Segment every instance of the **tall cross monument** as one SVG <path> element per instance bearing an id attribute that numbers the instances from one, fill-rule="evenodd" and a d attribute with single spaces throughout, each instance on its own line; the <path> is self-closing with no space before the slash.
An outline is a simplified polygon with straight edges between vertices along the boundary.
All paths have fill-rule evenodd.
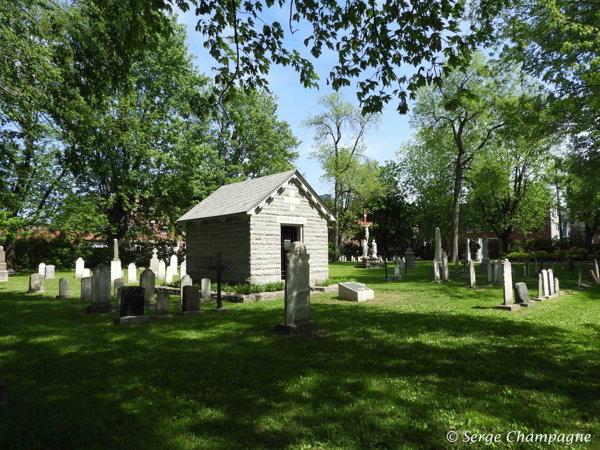
<path id="1" fill-rule="evenodd" d="M 364 212 L 363 221 L 358 221 L 357 223 L 364 226 L 365 228 L 365 239 L 362 246 L 363 248 L 363 258 L 366 259 L 367 257 L 368 248 L 369 232 L 369 226 L 373 224 L 372 223 L 367 221 L 367 214 L 368 212 L 365 208 Z"/>

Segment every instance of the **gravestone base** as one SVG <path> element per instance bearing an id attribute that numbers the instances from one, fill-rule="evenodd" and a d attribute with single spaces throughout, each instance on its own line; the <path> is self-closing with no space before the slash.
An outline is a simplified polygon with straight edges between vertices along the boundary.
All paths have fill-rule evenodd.
<path id="1" fill-rule="evenodd" d="M 118 317 L 114 319 L 113 324 L 118 325 L 129 325 L 142 323 L 146 322 L 150 320 L 150 316 L 144 315 L 141 315 L 137 316 L 128 316 Z"/>
<path id="2" fill-rule="evenodd" d="M 88 306 L 85 311 L 86 314 L 104 314 L 112 312 L 117 310 L 117 307 L 109 303 L 110 304 L 92 305 Z"/>
<path id="3" fill-rule="evenodd" d="M 229 309 L 222 307 L 220 308 L 212 308 L 211 311 L 218 312 L 225 312 L 225 313 L 230 311 Z"/>
<path id="4" fill-rule="evenodd" d="M 528 302 L 524 302 L 518 303 L 519 306 L 524 307 L 534 307 L 536 305 L 536 301 L 535 300 L 531 300 Z"/>
<path id="5" fill-rule="evenodd" d="M 313 321 L 304 322 L 295 324 L 289 324 L 287 325 L 283 323 L 276 324 L 276 333 L 283 335 L 295 335 L 302 334 L 315 331 L 318 331 L 318 323 Z"/>
<path id="6" fill-rule="evenodd" d="M 43 293 L 45 292 L 44 289 L 40 289 L 42 290 L 29 290 L 25 293 Z"/>
<path id="7" fill-rule="evenodd" d="M 508 311 L 516 311 L 520 309 L 520 305 L 518 304 L 513 303 L 508 305 L 503 304 L 495 306 L 495 309 L 498 309 Z"/>
<path id="8" fill-rule="evenodd" d="M 545 302 L 543 301 L 548 300 L 548 298 L 544 297 L 535 297 L 537 298 L 533 298 L 532 300 L 538 302 Z"/>
<path id="9" fill-rule="evenodd" d="M 72 298 L 72 296 L 68 294 L 64 295 L 58 295 L 54 298 L 59 299 Z"/>
<path id="10" fill-rule="evenodd" d="M 173 315 L 169 314 L 165 314 L 167 315 L 152 315 L 151 318 L 154 319 L 168 319 L 173 318 Z"/>
<path id="11" fill-rule="evenodd" d="M 180 311 L 182 312 L 178 312 L 177 315 L 181 315 L 185 316 L 190 315 L 204 314 L 204 311 Z"/>

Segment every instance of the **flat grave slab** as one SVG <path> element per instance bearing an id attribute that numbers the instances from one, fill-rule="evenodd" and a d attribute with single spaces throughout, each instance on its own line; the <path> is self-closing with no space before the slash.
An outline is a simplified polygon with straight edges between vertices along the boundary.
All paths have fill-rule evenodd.
<path id="1" fill-rule="evenodd" d="M 374 291 L 363 284 L 355 282 L 349 282 L 345 283 L 339 283 L 338 288 L 339 300 L 355 301 L 365 301 L 376 298 L 375 297 Z"/>

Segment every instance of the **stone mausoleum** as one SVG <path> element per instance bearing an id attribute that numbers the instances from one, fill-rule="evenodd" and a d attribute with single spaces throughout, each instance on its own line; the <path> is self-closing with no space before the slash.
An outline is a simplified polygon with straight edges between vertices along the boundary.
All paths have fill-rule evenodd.
<path id="1" fill-rule="evenodd" d="M 287 261 L 283 244 L 286 239 L 303 242 L 310 257 L 310 284 L 328 279 L 328 240 L 327 225 L 336 219 L 315 192 L 296 169 L 284 172 L 223 186 L 181 217 L 178 222 L 187 224 L 186 238 L 187 272 L 195 282 L 203 278 L 210 278 L 214 281 L 216 274 L 207 270 L 207 266 L 216 262 L 218 253 L 222 253 L 222 262 L 232 267 L 223 272 L 223 281 L 229 283 L 241 283 L 264 284 L 285 279 Z"/>

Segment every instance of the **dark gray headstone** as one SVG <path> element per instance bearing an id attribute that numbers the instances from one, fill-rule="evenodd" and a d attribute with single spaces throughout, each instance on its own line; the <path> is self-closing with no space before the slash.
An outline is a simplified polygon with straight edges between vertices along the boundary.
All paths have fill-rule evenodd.
<path id="1" fill-rule="evenodd" d="M 183 286 L 183 292 L 182 311 L 178 314 L 182 315 L 199 314 L 204 312 L 199 310 L 200 298 L 200 290 L 198 286 L 191 285 L 191 286 Z"/>
<path id="2" fill-rule="evenodd" d="M 154 273 L 151 269 L 145 269 L 140 276 L 140 287 L 143 287 L 145 290 L 145 307 L 149 308 L 153 303 L 155 291 L 155 279 L 156 277 Z"/>
<path id="3" fill-rule="evenodd" d="M 86 314 L 102 314 L 114 311 L 113 310 L 110 293 L 111 291 L 111 283 L 110 279 L 111 275 L 111 269 L 102 263 L 93 269 L 92 286 L 92 290 L 91 305 L 86 310 Z"/>
<path id="4" fill-rule="evenodd" d="M 159 291 L 157 295 L 156 314 L 158 316 L 167 316 L 168 314 L 168 306 L 169 292 L 167 291 Z"/>
<path id="5" fill-rule="evenodd" d="M 123 287 L 121 294 L 120 317 L 131 316 L 140 316 L 144 314 L 144 288 L 135 286 L 133 287 Z"/>
<path id="6" fill-rule="evenodd" d="M 525 283 L 521 282 L 515 284 L 515 291 L 516 297 L 515 299 L 517 303 L 527 302 L 531 300 L 530 299 L 527 287 Z"/>
<path id="7" fill-rule="evenodd" d="M 90 277 L 83 277 L 85 278 L 81 278 L 81 283 L 80 300 L 85 301 L 91 302 L 92 296 L 92 278 Z"/>

